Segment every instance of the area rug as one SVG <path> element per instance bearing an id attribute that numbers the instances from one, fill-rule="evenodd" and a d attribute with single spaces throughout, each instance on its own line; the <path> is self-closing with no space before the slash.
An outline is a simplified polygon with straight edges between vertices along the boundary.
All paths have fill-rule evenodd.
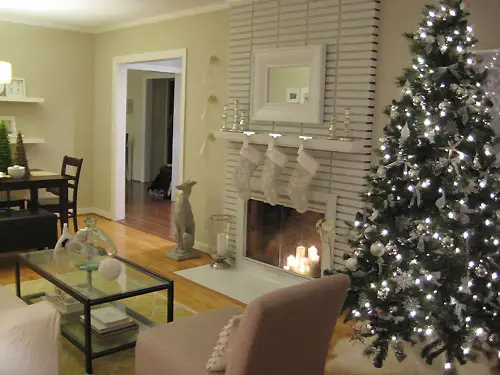
<path id="1" fill-rule="evenodd" d="M 121 301 L 121 302 L 157 324 L 167 323 L 166 308 L 167 302 L 165 292 L 157 292 L 131 298 Z M 99 375 L 135 375 L 135 358 L 133 349 L 130 349 L 100 358 L 93 361 L 94 374 Z M 61 338 L 60 356 L 61 362 L 60 375 L 80 375 L 85 373 L 84 359 L 84 355 L 76 348 L 64 338 Z M 31 294 L 53 290 L 54 286 L 44 279 L 38 279 L 21 283 L 21 290 L 23 295 Z M 174 321 L 182 318 L 195 315 L 196 311 L 175 301 L 174 304 Z M 15 284 L 4 286 L 15 293 Z"/>

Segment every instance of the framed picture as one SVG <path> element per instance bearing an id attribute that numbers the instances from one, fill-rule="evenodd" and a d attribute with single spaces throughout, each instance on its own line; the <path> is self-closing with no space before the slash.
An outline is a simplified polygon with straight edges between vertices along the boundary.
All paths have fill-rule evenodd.
<path id="1" fill-rule="evenodd" d="M 132 114 L 133 112 L 133 99 L 127 99 L 126 106 L 126 113 L 128 114 Z"/>
<path id="2" fill-rule="evenodd" d="M 15 117 L 11 116 L 0 116 L 0 123 L 1 121 L 5 122 L 6 127 L 9 137 L 13 137 L 13 138 L 17 137 L 17 133 Z"/>
<path id="3" fill-rule="evenodd" d="M 6 85 L 6 96 L 9 97 L 13 97 L 22 98 L 26 97 L 26 88 L 25 79 L 21 78 L 13 78 L 11 82 L 11 83 Z"/>
<path id="4" fill-rule="evenodd" d="M 287 91 L 287 95 L 286 102 L 289 103 L 299 103 L 300 101 L 300 90 L 297 88 L 288 88 Z"/>
<path id="5" fill-rule="evenodd" d="M 300 102 L 301 104 L 305 104 L 309 103 L 309 88 L 307 87 L 303 88 L 302 88 L 300 92 Z"/>

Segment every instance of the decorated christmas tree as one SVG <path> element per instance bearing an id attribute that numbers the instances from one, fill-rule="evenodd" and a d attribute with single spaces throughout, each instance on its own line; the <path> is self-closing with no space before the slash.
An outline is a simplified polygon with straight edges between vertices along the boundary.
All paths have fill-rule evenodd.
<path id="1" fill-rule="evenodd" d="M 7 168 L 12 165 L 12 158 L 9 138 L 5 122 L 0 120 L 0 172 L 7 172 Z"/>
<path id="2" fill-rule="evenodd" d="M 391 350 L 401 362 L 406 356 L 403 342 L 423 343 L 422 357 L 429 363 L 441 355 L 445 359 L 443 373 L 452 373 L 477 353 L 498 356 L 500 327 L 500 200 L 500 177 L 493 150 L 496 140 L 490 125 L 490 101 L 484 91 L 486 74 L 471 51 L 476 41 L 468 24 L 463 0 L 442 0 L 439 6 L 426 6 L 423 20 L 414 34 L 407 34 L 413 56 L 413 66 L 397 81 L 402 90 L 400 99 L 394 101 L 387 112 L 391 122 L 385 127 L 380 150 L 381 161 L 368 177 L 370 188 L 366 195 L 368 211 L 357 215 L 351 243 L 354 254 L 345 260 L 346 271 L 353 280 L 345 306 L 348 311 L 348 319 L 357 320 L 355 333 L 358 338 L 368 338 L 365 354 L 373 356 L 374 365 L 379 368 Z"/>
<path id="3" fill-rule="evenodd" d="M 28 162 L 26 155 L 23 139 L 21 132 L 18 132 L 15 151 L 14 158 L 14 164 L 17 165 L 25 167 L 25 176 L 30 176 L 30 174 Z"/>

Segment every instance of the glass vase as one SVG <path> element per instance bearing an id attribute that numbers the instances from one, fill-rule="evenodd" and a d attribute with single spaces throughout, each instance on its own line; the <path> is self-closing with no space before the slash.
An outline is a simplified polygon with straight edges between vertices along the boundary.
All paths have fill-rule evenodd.
<path id="1" fill-rule="evenodd" d="M 78 231 L 72 238 L 67 246 L 68 250 L 75 258 L 77 267 L 83 270 L 97 270 L 103 257 L 111 257 L 117 254 L 117 249 L 114 243 L 108 235 L 100 228 L 96 224 L 96 219 L 93 217 L 87 217 L 84 220 L 86 226 Z"/>
<path id="2" fill-rule="evenodd" d="M 229 251 L 230 227 L 233 217 L 229 215 L 221 214 L 215 214 L 210 217 L 209 222 L 209 252 L 214 260 L 215 268 L 226 268 L 229 264 L 225 261 L 228 259 Z M 224 263 L 228 264 L 222 267 Z"/>

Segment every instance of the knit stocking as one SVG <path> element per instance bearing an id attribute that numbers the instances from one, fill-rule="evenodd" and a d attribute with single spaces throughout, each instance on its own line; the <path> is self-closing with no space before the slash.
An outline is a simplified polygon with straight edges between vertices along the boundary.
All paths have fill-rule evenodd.
<path id="1" fill-rule="evenodd" d="M 262 184 L 262 189 L 267 202 L 273 206 L 279 203 L 279 198 L 276 187 L 277 181 L 282 170 L 287 161 L 288 157 L 281 151 L 274 146 L 274 143 L 270 143 L 266 155 L 266 159 L 264 163 L 261 180 Z"/>
<path id="2" fill-rule="evenodd" d="M 297 159 L 297 164 L 292 174 L 288 188 L 288 192 L 294 208 L 300 213 L 305 213 L 308 209 L 308 188 L 320 165 L 314 158 L 301 148 Z"/>
<path id="3" fill-rule="evenodd" d="M 251 189 L 250 184 L 251 177 L 261 160 L 261 155 L 259 151 L 255 148 L 249 145 L 244 144 L 240 152 L 240 159 L 239 164 L 236 169 L 234 176 L 234 180 L 236 191 L 239 197 L 245 201 L 250 198 L 250 193 Z"/>

